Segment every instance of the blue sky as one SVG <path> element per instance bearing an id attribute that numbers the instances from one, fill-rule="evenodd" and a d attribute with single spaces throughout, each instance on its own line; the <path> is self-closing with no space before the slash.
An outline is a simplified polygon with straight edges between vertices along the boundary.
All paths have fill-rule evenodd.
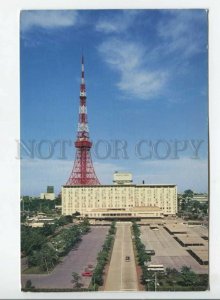
<path id="1" fill-rule="evenodd" d="M 28 145 L 32 139 L 38 145 L 43 139 L 42 153 L 45 157 L 49 150 L 49 146 L 57 140 L 75 141 L 78 117 L 80 73 L 80 58 L 83 50 L 85 61 L 85 70 L 90 137 L 96 145 L 100 141 L 98 152 L 92 151 L 95 169 L 101 183 L 111 183 L 114 170 L 131 171 L 136 184 L 143 180 L 147 183 L 176 183 L 180 192 L 190 188 L 198 192 L 206 192 L 208 188 L 207 156 L 208 114 L 208 32 L 207 14 L 205 10 L 100 10 L 68 11 L 22 11 L 21 17 L 21 140 Z M 37 195 L 45 190 L 47 185 L 54 185 L 57 193 L 60 189 L 61 185 L 65 184 L 72 169 L 76 149 L 69 145 L 65 147 L 67 159 L 60 159 L 58 145 L 50 159 L 41 159 L 36 151 L 34 159 L 30 159 L 23 149 L 21 164 L 21 194 Z M 152 152 L 152 158 L 140 159 L 135 152 L 135 148 L 144 139 L 154 144 L 161 140 L 158 155 L 143 142 L 142 154 Z M 127 160 L 120 155 L 118 159 L 113 158 L 113 144 L 115 140 L 124 140 L 127 144 Z M 202 140 L 198 159 L 192 159 L 193 150 L 190 146 L 190 140 Z M 179 155 L 179 159 L 174 159 L 174 140 L 185 142 L 186 148 Z M 106 159 L 99 159 L 106 154 L 105 144 L 112 148 L 110 154 Z M 158 159 L 166 154 L 166 145 L 170 146 L 170 152 L 165 159 Z"/>

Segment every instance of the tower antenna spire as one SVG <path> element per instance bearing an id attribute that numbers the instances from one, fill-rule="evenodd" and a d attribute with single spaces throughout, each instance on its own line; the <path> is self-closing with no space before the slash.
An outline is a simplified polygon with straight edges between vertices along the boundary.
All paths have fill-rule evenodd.
<path id="1" fill-rule="evenodd" d="M 68 180 L 66 184 L 71 186 L 76 185 L 101 185 L 95 173 L 90 152 L 92 146 L 92 142 L 91 142 L 89 137 L 88 118 L 87 119 L 86 90 L 84 72 L 84 57 L 82 52 L 81 71 L 80 97 L 79 114 L 78 127 L 77 134 L 77 138 L 74 144 L 76 149 L 76 155 L 74 165 L 72 171 Z"/>
<path id="2" fill-rule="evenodd" d="M 83 65 L 84 63 L 84 49 L 82 45 L 81 55 L 81 59 Z"/>
<path id="3" fill-rule="evenodd" d="M 84 57 L 82 52 L 81 65 L 81 85 L 84 84 L 85 86 L 85 82 L 84 69 Z"/>

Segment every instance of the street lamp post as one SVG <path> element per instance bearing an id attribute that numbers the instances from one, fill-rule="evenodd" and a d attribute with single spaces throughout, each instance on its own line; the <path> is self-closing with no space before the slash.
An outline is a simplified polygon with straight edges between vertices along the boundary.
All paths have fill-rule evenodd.
<path id="1" fill-rule="evenodd" d="M 154 281 L 155 291 L 156 293 L 157 289 L 157 274 L 155 271 L 154 275 L 154 279 L 147 279 L 144 281 L 149 282 Z"/>

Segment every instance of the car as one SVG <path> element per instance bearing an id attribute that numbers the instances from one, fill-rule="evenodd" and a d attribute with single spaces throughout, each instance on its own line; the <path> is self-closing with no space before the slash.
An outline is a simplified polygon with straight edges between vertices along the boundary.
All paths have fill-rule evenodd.
<path id="1" fill-rule="evenodd" d="M 83 272 L 82 273 L 81 275 L 85 277 L 91 277 L 92 276 L 92 272 L 85 272 L 87 271 Z"/>
<path id="2" fill-rule="evenodd" d="M 155 250 L 151 249 L 147 249 L 146 251 L 145 249 L 146 254 L 151 255 L 155 255 Z"/>
<path id="3" fill-rule="evenodd" d="M 130 256 L 126 256 L 125 259 L 125 261 L 130 261 Z"/>

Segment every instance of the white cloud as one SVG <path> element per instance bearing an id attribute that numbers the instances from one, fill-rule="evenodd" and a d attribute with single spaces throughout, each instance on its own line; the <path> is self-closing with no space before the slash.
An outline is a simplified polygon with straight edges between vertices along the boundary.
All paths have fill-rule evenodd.
<path id="1" fill-rule="evenodd" d="M 121 24 L 118 24 L 114 23 L 114 24 L 108 21 L 104 20 L 103 21 L 99 21 L 96 25 L 96 30 L 99 31 L 107 33 L 118 32 L 116 31 L 121 31 L 121 28 L 122 30 Z"/>
<path id="2" fill-rule="evenodd" d="M 176 11 L 167 12 L 163 15 L 166 15 L 166 18 L 159 23 L 157 29 L 159 37 L 166 43 L 162 46 L 164 53 L 170 54 L 179 52 L 183 58 L 188 58 L 200 52 L 205 50 L 205 29 L 201 27 L 204 22 L 204 14 L 201 12 L 189 10 L 174 10 Z"/>
<path id="3" fill-rule="evenodd" d="M 198 159 L 183 158 L 179 159 L 159 160 L 151 160 L 142 162 L 139 171 L 141 167 L 145 168 L 145 172 L 141 175 L 137 174 L 136 178 L 139 182 L 143 179 L 145 179 L 145 183 L 168 183 L 177 184 L 179 191 L 183 191 L 187 189 L 191 189 L 197 192 L 208 192 L 208 161 L 203 159 Z"/>
<path id="4" fill-rule="evenodd" d="M 115 15 L 111 15 L 111 19 L 110 17 L 100 18 L 97 22 L 95 26 L 95 29 L 100 32 L 107 33 L 105 34 L 114 33 L 119 33 L 123 32 L 129 28 L 133 23 L 136 16 L 137 16 L 138 12 L 137 10 L 124 10 L 126 11 L 119 12 L 115 12 Z"/>
<path id="5" fill-rule="evenodd" d="M 22 11 L 21 16 L 21 28 L 22 32 L 30 30 L 31 28 L 36 26 L 47 29 L 51 29 L 61 27 L 66 27 L 73 26 L 76 24 L 78 15 L 76 11 L 48 10 L 39 10 L 35 11 Z"/>
<path id="6" fill-rule="evenodd" d="M 146 49 L 145 52 L 141 44 L 137 44 L 133 42 L 129 42 L 114 38 L 109 38 L 98 47 L 99 52 L 100 52 L 107 63 L 112 69 L 118 71 L 120 78 L 117 85 L 120 90 L 125 93 L 128 98 L 138 98 L 148 100 L 153 97 L 158 96 L 165 84 L 167 79 L 168 73 L 162 70 L 149 68 L 149 70 L 146 66 L 145 57 L 147 56 Z"/>
<path id="7" fill-rule="evenodd" d="M 126 98 L 149 100 L 161 96 L 168 99 L 175 99 L 173 102 L 179 102 L 175 98 L 180 96 L 173 95 L 173 89 L 169 88 L 169 84 L 179 76 L 185 76 L 189 72 L 190 64 L 189 59 L 202 52 L 206 52 L 206 44 L 207 40 L 206 31 L 207 25 L 205 15 L 205 11 L 199 10 L 166 10 L 159 12 L 163 15 L 154 25 L 156 30 L 154 47 L 152 48 L 151 40 L 148 41 L 148 33 L 145 34 L 145 39 L 140 43 L 134 41 L 134 34 L 130 27 L 135 26 L 135 22 L 140 20 L 139 16 L 140 12 L 136 10 L 132 11 L 126 10 L 120 13 L 102 18 L 97 21 L 96 30 L 108 34 L 108 37 L 98 48 L 104 59 L 111 68 L 118 72 L 119 78 L 117 86 Z M 137 25 L 140 26 L 140 21 Z"/>

